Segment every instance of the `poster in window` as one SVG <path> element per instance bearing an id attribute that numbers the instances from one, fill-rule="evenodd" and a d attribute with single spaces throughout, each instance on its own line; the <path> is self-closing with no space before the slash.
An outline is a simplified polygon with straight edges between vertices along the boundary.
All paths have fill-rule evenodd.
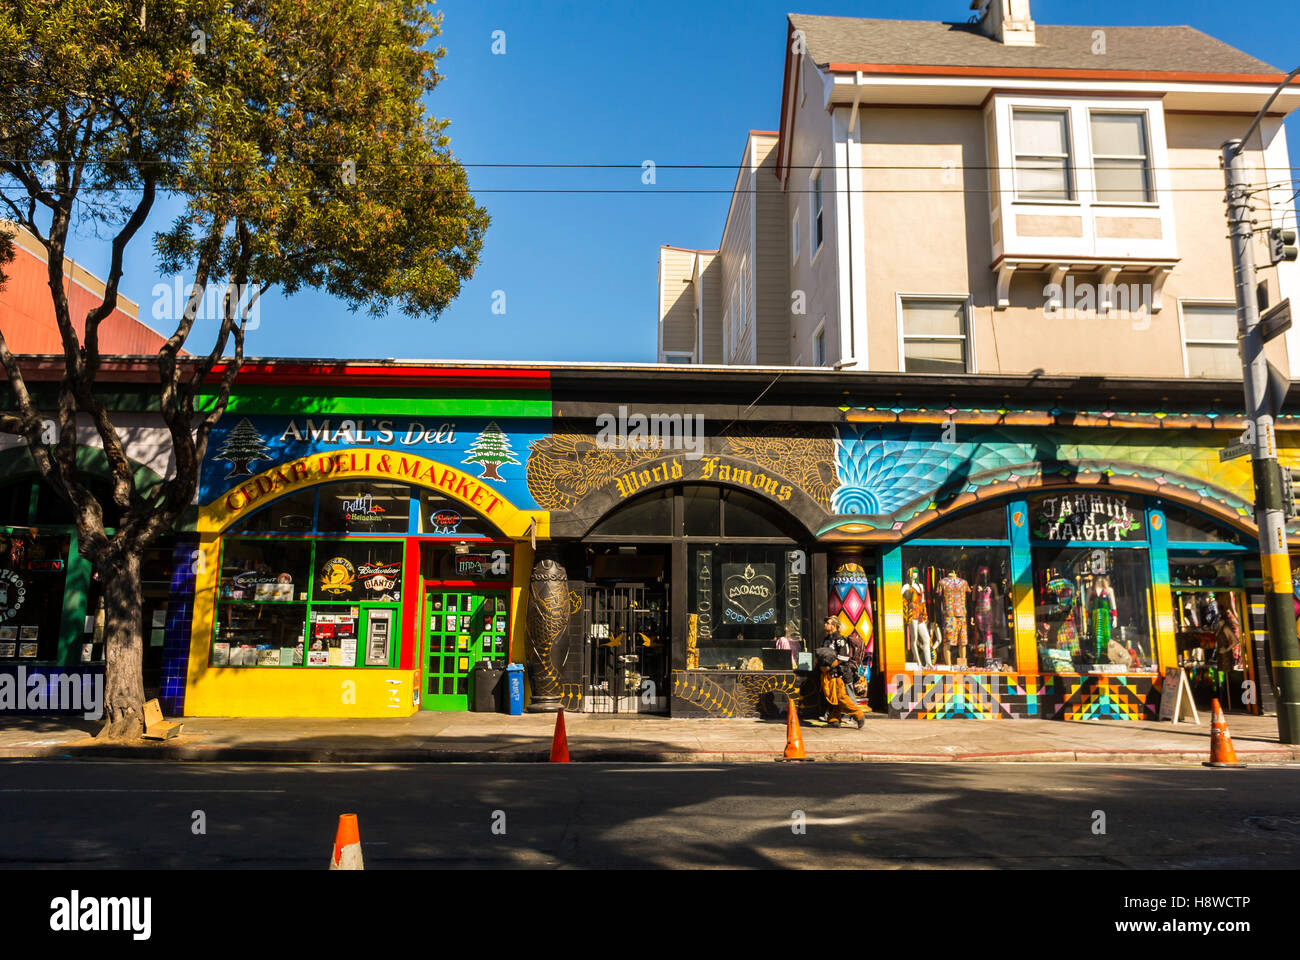
<path id="1" fill-rule="evenodd" d="M 15 658 L 17 651 L 17 644 L 14 642 L 0 642 L 0 659 L 7 658 Z"/>
<path id="2" fill-rule="evenodd" d="M 311 650 L 307 652 L 307 666 L 329 666 L 330 654 L 328 650 Z"/>
<path id="3" fill-rule="evenodd" d="M 721 565 L 723 605 L 723 617 L 728 623 L 751 624 L 776 623 L 777 617 L 776 564 L 725 563 Z"/>

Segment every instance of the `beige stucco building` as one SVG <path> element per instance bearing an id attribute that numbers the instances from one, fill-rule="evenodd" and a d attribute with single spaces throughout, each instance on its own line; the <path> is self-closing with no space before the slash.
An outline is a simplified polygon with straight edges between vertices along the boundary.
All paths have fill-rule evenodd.
<path id="1" fill-rule="evenodd" d="M 659 361 L 676 363 L 833 367 L 863 371 L 1239 378 L 1231 255 L 1226 233 L 1220 153 L 1223 142 L 1241 134 L 1282 78 L 1282 71 L 1189 27 L 1089 27 L 1034 24 L 1027 0 L 974 0 L 975 22 L 921 22 L 790 15 L 778 132 L 749 132 L 718 250 L 660 248 Z M 1283 119 L 1300 104 L 1300 84 L 1278 97 L 1248 147 L 1260 227 L 1296 219 Z M 1262 233 L 1257 247 L 1262 302 L 1300 295 L 1300 263 L 1271 267 Z M 1300 376 L 1300 327 L 1269 344 L 1270 360 L 1293 377 Z"/>

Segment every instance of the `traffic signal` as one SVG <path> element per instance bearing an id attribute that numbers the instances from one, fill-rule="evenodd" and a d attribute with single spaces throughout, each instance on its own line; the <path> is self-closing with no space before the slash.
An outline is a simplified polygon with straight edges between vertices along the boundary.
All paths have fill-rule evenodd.
<path id="1" fill-rule="evenodd" d="M 1296 231 L 1279 228 L 1271 228 L 1268 232 L 1268 244 L 1271 263 L 1275 265 L 1283 261 L 1295 261 L 1300 254 L 1296 246 L 1297 236 Z"/>

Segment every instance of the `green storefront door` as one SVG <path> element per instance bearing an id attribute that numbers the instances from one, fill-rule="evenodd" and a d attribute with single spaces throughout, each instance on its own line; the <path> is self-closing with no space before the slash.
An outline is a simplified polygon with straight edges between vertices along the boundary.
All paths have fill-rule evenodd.
<path id="1" fill-rule="evenodd" d="M 424 690 L 420 705 L 425 710 L 464 711 L 469 709 L 470 677 L 474 664 L 483 659 L 505 661 L 509 656 L 509 605 L 507 591 L 470 591 L 433 588 L 426 592 L 424 620 Z"/>

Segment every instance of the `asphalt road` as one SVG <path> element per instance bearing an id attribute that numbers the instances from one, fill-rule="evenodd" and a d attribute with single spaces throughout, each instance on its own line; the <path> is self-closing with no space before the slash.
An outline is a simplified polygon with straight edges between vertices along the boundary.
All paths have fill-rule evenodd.
<path id="1" fill-rule="evenodd" d="M 702 868 L 727 867 L 976 868 L 1291 868 L 1300 864 L 1300 768 L 1256 767 L 1244 770 L 1071 764 L 834 764 L 658 765 L 585 764 L 263 765 L 61 761 L 0 761 L 0 867 L 326 867 L 339 813 L 358 813 L 366 868 L 452 867 Z"/>

